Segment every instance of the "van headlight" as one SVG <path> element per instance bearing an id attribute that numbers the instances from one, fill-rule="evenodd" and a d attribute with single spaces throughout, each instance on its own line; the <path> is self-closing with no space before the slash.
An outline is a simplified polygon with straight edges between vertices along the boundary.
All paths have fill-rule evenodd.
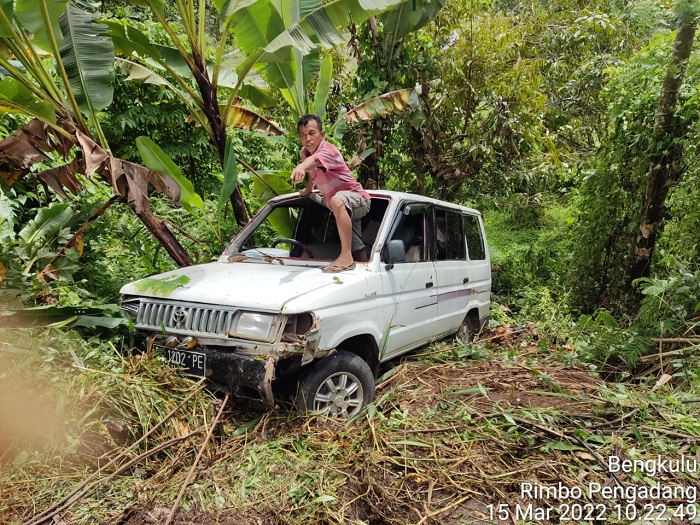
<path id="1" fill-rule="evenodd" d="M 273 329 L 276 325 L 276 316 L 271 314 L 248 312 L 241 312 L 234 318 L 229 331 L 229 335 L 233 336 L 237 335 L 247 337 L 265 340 L 271 340 Z"/>

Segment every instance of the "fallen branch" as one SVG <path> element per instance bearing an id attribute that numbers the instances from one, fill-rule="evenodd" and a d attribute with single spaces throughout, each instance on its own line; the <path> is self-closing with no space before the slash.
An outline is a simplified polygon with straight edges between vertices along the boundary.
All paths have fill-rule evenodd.
<path id="1" fill-rule="evenodd" d="M 640 429 L 645 430 L 651 432 L 658 432 L 668 436 L 674 437 L 682 439 L 688 443 L 700 442 L 700 437 L 696 436 L 693 436 L 672 431 L 666 430 L 661 428 L 657 428 L 648 426 L 639 426 Z"/>
<path id="2" fill-rule="evenodd" d="M 226 395 L 218 412 L 213 420 L 208 433 L 201 446 L 184 483 L 183 484 L 174 504 L 164 524 L 165 525 L 169 525 L 174 517 L 186 489 L 193 480 L 194 480 L 196 467 L 217 425 L 229 398 L 229 394 Z"/>
<path id="3" fill-rule="evenodd" d="M 697 343 L 693 343 L 691 340 L 685 339 L 687 340 L 682 340 L 682 342 L 687 342 L 693 345 L 685 348 L 679 349 L 674 350 L 666 352 L 647 355 L 639 358 L 639 362 L 649 362 L 669 356 L 681 355 L 685 353 L 687 350 L 696 349 L 696 345 L 700 344 L 700 339 Z M 680 340 L 675 342 L 680 342 Z"/>
<path id="4" fill-rule="evenodd" d="M 597 429 L 606 427 L 614 425 L 618 423 L 622 423 L 624 420 L 629 418 L 636 414 L 639 410 L 639 408 L 635 408 L 635 409 L 628 413 L 624 415 L 613 420 L 601 423 L 588 426 L 584 427 L 587 429 Z"/>
<path id="5" fill-rule="evenodd" d="M 555 436 L 568 441 L 573 444 L 578 444 L 582 446 L 606 469 L 608 468 L 607 464 L 604 459 L 583 440 L 574 435 L 559 432 L 555 430 L 526 419 L 511 415 L 509 415 L 510 418 L 519 423 L 528 425 Z M 621 487 L 625 486 L 617 475 L 617 474 L 611 472 L 611 474 L 617 484 Z"/>
<path id="6" fill-rule="evenodd" d="M 700 344 L 700 338 L 653 338 L 652 341 L 661 343 L 665 344 L 666 343 L 681 343 L 696 344 Z"/>
<path id="7" fill-rule="evenodd" d="M 131 451 L 144 441 L 166 422 L 188 402 L 193 396 L 201 391 L 202 385 L 198 385 L 200 386 L 194 390 L 179 404 L 159 422 L 138 440 L 126 449 L 122 451 L 106 464 L 100 467 L 73 489 L 73 491 L 41 513 L 33 517 L 22 525 L 36 525 L 45 521 L 66 508 L 77 500 L 69 501 L 80 492 L 83 491 L 85 486 L 95 478 L 116 462 L 123 458 Z M 98 483 L 104 481 L 100 480 Z"/>
<path id="8" fill-rule="evenodd" d="M 180 233 L 187 238 L 192 241 L 204 245 L 205 241 L 196 238 L 191 235 L 185 230 L 183 228 L 167 219 L 165 219 L 161 222 L 167 226 L 171 226 Z"/>
<path id="9" fill-rule="evenodd" d="M 154 454 L 171 446 L 187 439 L 203 431 L 207 427 L 201 427 L 187 434 L 171 439 L 141 454 L 130 461 L 119 466 L 116 470 L 106 477 L 95 481 L 85 487 L 64 504 L 54 510 L 49 514 L 37 520 L 34 518 L 23 525 L 44 523 L 68 508 L 95 488 L 105 482 L 109 481 L 128 469 Z"/>

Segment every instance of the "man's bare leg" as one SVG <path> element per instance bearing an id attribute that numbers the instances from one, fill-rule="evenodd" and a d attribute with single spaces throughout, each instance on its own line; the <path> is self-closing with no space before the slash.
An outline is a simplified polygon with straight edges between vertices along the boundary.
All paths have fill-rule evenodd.
<path id="1" fill-rule="evenodd" d="M 330 202 L 332 211 L 335 217 L 341 245 L 341 250 L 340 254 L 332 264 L 334 266 L 349 266 L 353 264 L 354 260 L 351 250 L 352 238 L 352 221 L 344 202 L 340 198 L 333 197 Z"/>

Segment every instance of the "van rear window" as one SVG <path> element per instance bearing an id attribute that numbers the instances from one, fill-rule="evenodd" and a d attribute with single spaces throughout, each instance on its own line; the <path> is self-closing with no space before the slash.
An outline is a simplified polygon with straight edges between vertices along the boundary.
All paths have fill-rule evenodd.
<path id="1" fill-rule="evenodd" d="M 482 231 L 477 217 L 472 215 L 463 215 L 464 230 L 465 230 L 467 242 L 467 247 L 470 260 L 483 260 L 486 258 Z"/>

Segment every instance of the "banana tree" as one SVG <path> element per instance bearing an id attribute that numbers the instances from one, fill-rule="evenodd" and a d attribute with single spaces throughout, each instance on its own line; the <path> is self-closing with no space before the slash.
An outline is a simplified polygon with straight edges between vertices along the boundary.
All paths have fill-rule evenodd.
<path id="1" fill-rule="evenodd" d="M 99 123 L 99 112 L 109 106 L 112 100 L 111 73 L 115 58 L 113 43 L 106 33 L 107 28 L 96 21 L 92 5 L 84 0 L 0 0 L 0 110 L 25 114 L 33 119 L 18 131 L 0 142 L 0 178 L 7 184 L 12 184 L 29 173 L 33 167 L 56 154 L 65 159 L 66 163 L 34 174 L 37 179 L 58 193 L 77 192 L 83 188 L 75 175 L 98 176 L 111 185 L 116 195 L 131 208 L 179 264 L 191 265 L 190 257 L 171 232 L 151 213 L 148 195 L 149 184 L 179 201 L 180 191 L 174 181 L 147 168 L 113 157 Z"/>
<path id="2" fill-rule="evenodd" d="M 320 0 L 211 0 L 219 15 L 220 33 L 218 45 L 210 45 L 205 29 L 207 0 L 176 0 L 174 7 L 178 14 L 177 24 L 166 17 L 164 0 L 143 0 L 170 39 L 169 46 L 159 45 L 148 36 L 129 24 L 116 21 L 109 23 L 109 33 L 127 66 L 138 71 L 139 77 L 167 85 L 190 109 L 195 120 L 206 129 L 224 167 L 225 184 L 232 188 L 231 198 L 236 218 L 241 223 L 247 220 L 248 214 L 236 179 L 236 170 L 228 167 L 233 163 L 240 163 L 250 171 L 249 166 L 236 156 L 230 143 L 229 126 L 243 110 L 253 111 L 241 103 L 244 99 L 251 106 L 260 106 L 259 99 L 269 98 L 264 91 L 247 81 L 255 70 L 259 72 L 270 87 L 278 89 L 297 114 L 312 110 L 323 112 L 332 68 L 329 58 L 320 63 L 319 47 L 336 45 L 345 41 L 341 28 L 363 22 L 368 18 L 408 0 L 333 0 L 324 3 Z M 313 105 L 306 98 L 306 86 L 321 67 L 320 80 Z M 266 122 L 261 116 L 258 122 Z"/>
<path id="3" fill-rule="evenodd" d="M 384 12 L 370 21 L 368 38 L 372 43 L 366 46 L 369 52 L 362 56 L 362 62 L 358 68 L 360 79 L 357 83 L 360 91 L 366 95 L 376 95 L 376 86 L 378 81 L 385 84 L 386 88 L 395 89 L 405 86 L 405 82 L 418 83 L 423 79 L 415 78 L 419 70 L 414 67 L 401 72 L 396 70 L 401 63 L 399 55 L 407 35 L 420 29 L 433 20 L 445 5 L 446 0 L 415 0 L 401 4 L 392 10 Z M 362 119 L 371 121 L 371 139 L 367 142 L 376 150 L 375 161 L 367 166 L 368 176 L 374 176 L 380 183 L 383 177 L 380 171 L 378 160 L 382 155 L 386 131 L 381 111 L 375 117 Z M 410 126 L 414 145 L 423 142 L 420 131 L 414 126 Z M 427 109 L 428 95 L 427 84 L 420 97 Z M 423 185 L 419 179 L 419 192 L 423 192 Z M 361 53 L 356 47 L 355 51 L 359 59 Z M 418 169 L 417 174 L 420 180 L 422 170 Z M 418 160 L 420 155 L 415 156 Z"/>

